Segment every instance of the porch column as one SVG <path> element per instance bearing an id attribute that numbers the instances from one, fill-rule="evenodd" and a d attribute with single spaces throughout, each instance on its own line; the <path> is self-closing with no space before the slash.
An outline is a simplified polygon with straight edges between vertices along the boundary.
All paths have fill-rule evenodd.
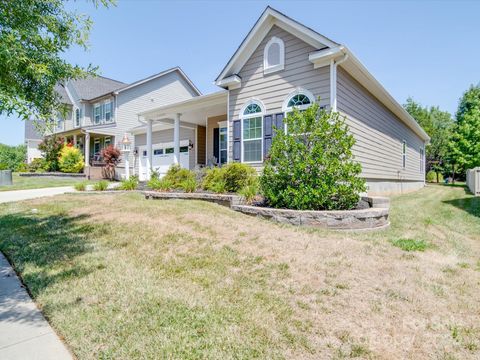
<path id="1" fill-rule="evenodd" d="M 77 136 L 75 133 L 73 136 L 73 144 L 76 149 L 77 146 Z"/>
<path id="2" fill-rule="evenodd" d="M 179 151 L 180 145 L 180 115 L 182 115 L 178 113 L 175 115 L 174 128 L 174 164 L 179 164 L 180 162 L 180 149 Z"/>
<path id="3" fill-rule="evenodd" d="M 84 158 L 85 166 L 86 170 L 90 165 L 89 163 L 90 145 L 90 133 L 87 132 L 85 135 L 84 154 Z"/>
<path id="4" fill-rule="evenodd" d="M 152 125 L 153 121 L 149 119 L 148 121 L 147 119 L 147 175 L 146 173 L 147 180 L 150 180 L 151 176 L 153 160 L 152 152 L 153 154 L 152 143 Z"/>

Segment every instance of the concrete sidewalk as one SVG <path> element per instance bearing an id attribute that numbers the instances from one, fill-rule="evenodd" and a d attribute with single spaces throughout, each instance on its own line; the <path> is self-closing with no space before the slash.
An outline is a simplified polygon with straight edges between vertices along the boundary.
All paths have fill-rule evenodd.
<path id="1" fill-rule="evenodd" d="M 66 193 L 74 191 L 74 188 L 71 186 L 66 186 L 64 187 L 57 187 L 36 189 L 5 191 L 0 192 L 0 203 L 12 202 L 44 197 L 57 195 Z"/>
<path id="2" fill-rule="evenodd" d="M 55 333 L 31 299 L 8 262 L 1 252 L 0 255 L 0 359 L 5 360 L 54 360 L 72 359 L 72 357 L 62 342 Z"/>

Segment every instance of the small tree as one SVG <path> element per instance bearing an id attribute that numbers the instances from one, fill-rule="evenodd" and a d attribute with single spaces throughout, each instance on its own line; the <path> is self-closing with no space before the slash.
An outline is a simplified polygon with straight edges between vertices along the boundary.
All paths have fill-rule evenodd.
<path id="1" fill-rule="evenodd" d="M 121 159 L 121 154 L 120 150 L 112 145 L 110 145 L 102 150 L 101 154 L 103 158 L 105 165 L 103 169 L 104 177 L 108 179 L 113 180 L 115 176 L 115 170 L 116 166 L 120 163 Z"/>
<path id="2" fill-rule="evenodd" d="M 59 171 L 59 160 L 60 152 L 64 145 L 65 141 L 63 137 L 58 137 L 55 135 L 47 137 L 39 144 L 38 148 L 42 152 L 47 164 L 48 171 Z"/>
<path id="3" fill-rule="evenodd" d="M 328 112 L 319 108 L 317 103 L 301 113 L 295 109 L 285 120 L 288 131 L 277 129 L 263 173 L 260 178 L 261 191 L 269 205 L 278 208 L 286 208 L 302 210 L 347 209 L 354 208 L 358 202 L 360 192 L 364 192 L 366 188 L 364 179 L 359 178 L 361 171 L 361 165 L 353 160 L 352 146 L 355 142 L 354 138 L 348 131 L 348 127 L 345 123 L 345 118 L 334 112 Z"/>
<path id="4" fill-rule="evenodd" d="M 75 148 L 70 144 L 66 144 L 60 152 L 59 161 L 59 167 L 62 172 L 69 173 L 78 173 L 83 170 L 84 166 L 84 158 L 79 149 Z"/>

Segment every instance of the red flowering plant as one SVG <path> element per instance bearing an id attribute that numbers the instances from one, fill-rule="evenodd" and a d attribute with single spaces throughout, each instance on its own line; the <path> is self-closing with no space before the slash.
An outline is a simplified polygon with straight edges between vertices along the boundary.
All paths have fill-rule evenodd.
<path id="1" fill-rule="evenodd" d="M 116 166 L 120 163 L 121 159 L 121 154 L 120 150 L 112 145 L 110 145 L 102 150 L 101 153 L 103 160 L 105 164 L 103 170 L 103 176 L 108 179 L 113 180 L 115 176 L 115 170 Z"/>
<path id="2" fill-rule="evenodd" d="M 39 145 L 38 148 L 43 154 L 45 160 L 46 166 L 46 171 L 59 171 L 59 160 L 60 152 L 64 146 L 65 140 L 63 137 L 59 137 L 54 135 L 46 137 Z"/>

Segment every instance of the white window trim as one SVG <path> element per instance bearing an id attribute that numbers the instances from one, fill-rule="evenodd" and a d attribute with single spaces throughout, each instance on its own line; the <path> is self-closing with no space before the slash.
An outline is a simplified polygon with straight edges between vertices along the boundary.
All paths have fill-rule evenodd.
<path id="1" fill-rule="evenodd" d="M 245 103 L 241 110 L 241 114 L 240 118 L 241 122 L 241 129 L 240 127 L 241 135 L 241 163 L 254 164 L 258 164 L 263 163 L 264 159 L 263 155 L 264 137 L 264 133 L 263 124 L 265 112 L 265 107 L 261 101 L 257 99 L 251 99 Z M 244 122 L 245 119 L 255 118 L 260 116 L 261 120 L 261 138 L 260 136 L 261 144 L 261 159 L 257 161 L 244 161 L 244 138 L 243 134 Z M 244 115 L 246 108 L 252 104 L 256 104 L 260 106 L 261 112 L 253 114 Z M 255 139 L 249 139 L 246 141 L 255 140 L 260 140 L 257 138 Z"/>
<path id="2" fill-rule="evenodd" d="M 407 142 L 406 140 L 402 140 L 402 168 L 405 169 L 406 169 L 407 159 L 407 151 L 408 149 Z"/>
<path id="3" fill-rule="evenodd" d="M 115 122 L 114 115 L 115 115 L 114 110 L 114 100 L 112 99 L 108 99 L 94 104 L 93 107 L 93 124 L 95 125 L 110 124 Z M 106 106 L 107 104 L 111 104 L 109 114 L 110 112 L 110 118 L 108 121 L 106 118 Z M 100 117 L 98 123 L 96 122 L 95 115 L 95 110 L 100 107 Z"/>
<path id="4" fill-rule="evenodd" d="M 287 115 L 287 113 L 293 111 L 293 107 L 289 107 L 288 104 L 292 97 L 296 96 L 297 95 L 302 94 L 308 97 L 311 103 L 311 104 L 296 106 L 295 108 L 299 110 L 304 110 L 308 108 L 315 103 L 315 98 L 313 94 L 313 93 L 306 89 L 302 88 L 296 88 L 295 90 L 288 94 L 283 103 L 282 107 L 282 111 Z"/>
<path id="5" fill-rule="evenodd" d="M 98 125 L 101 124 L 102 120 L 102 114 L 101 107 L 101 103 L 96 103 L 94 104 L 93 115 L 93 123 L 94 125 Z M 99 119 L 97 123 L 96 116 L 96 110 L 97 108 L 100 109 Z"/>
<path id="6" fill-rule="evenodd" d="M 269 74 L 275 72 L 280 71 L 284 69 L 285 59 L 285 48 L 283 40 L 277 37 L 272 37 L 269 41 L 265 46 L 264 51 L 264 74 Z M 268 64 L 268 51 L 270 47 L 273 44 L 278 44 L 280 49 L 280 63 L 276 65 L 270 66 Z"/>
<path id="7" fill-rule="evenodd" d="M 74 127 L 77 128 L 82 126 L 83 113 L 81 108 L 80 107 L 76 107 L 74 113 Z M 77 111 L 79 112 L 78 123 L 77 125 Z"/>

